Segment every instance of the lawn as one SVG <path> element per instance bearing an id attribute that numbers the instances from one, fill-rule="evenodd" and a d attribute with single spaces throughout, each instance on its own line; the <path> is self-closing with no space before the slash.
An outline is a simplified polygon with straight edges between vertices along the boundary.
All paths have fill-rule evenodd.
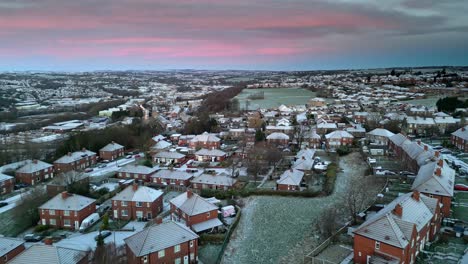
<path id="1" fill-rule="evenodd" d="M 454 196 L 455 201 L 453 203 L 453 212 L 452 217 L 458 219 L 464 220 L 468 219 L 468 192 L 456 192 Z"/>
<path id="2" fill-rule="evenodd" d="M 349 181 L 352 177 L 364 174 L 368 167 L 357 152 L 341 158 L 339 165 L 341 170 L 337 175 L 334 192 L 330 196 L 313 198 L 258 196 L 248 198 L 242 212 L 242 216 L 238 226 L 232 236 L 229 244 L 224 253 L 222 263 L 295 263 L 302 262 L 303 254 L 308 251 L 322 241 L 316 241 L 316 225 L 318 218 L 325 209 L 333 206 L 340 209 L 340 199 L 348 186 Z M 382 186 L 375 186 L 377 194 Z"/>
<path id="3" fill-rule="evenodd" d="M 25 219 L 19 219 L 14 217 L 13 210 L 15 209 L 13 209 L 0 214 L 0 234 L 6 236 L 10 236 L 14 237 L 16 236 L 31 226 L 31 223 Z"/>
<path id="4" fill-rule="evenodd" d="M 218 244 L 206 244 L 208 245 L 200 246 L 199 251 L 199 253 L 198 251 L 200 261 L 205 264 L 215 264 L 219 254 L 222 248 L 222 244 L 216 245 Z"/>

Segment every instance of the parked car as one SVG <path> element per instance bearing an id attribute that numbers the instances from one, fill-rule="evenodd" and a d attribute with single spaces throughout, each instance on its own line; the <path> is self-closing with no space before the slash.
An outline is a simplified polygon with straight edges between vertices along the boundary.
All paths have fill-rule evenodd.
<path id="1" fill-rule="evenodd" d="M 15 184 L 14 189 L 16 189 L 16 190 L 28 187 L 30 185 L 23 183 L 17 183 L 19 184 Z"/>
<path id="2" fill-rule="evenodd" d="M 86 172 L 92 172 L 93 170 L 93 168 L 87 168 L 83 171 Z"/>
<path id="3" fill-rule="evenodd" d="M 40 235 L 32 234 L 27 234 L 24 236 L 24 240 L 27 242 L 39 242 L 44 238 Z"/>
<path id="4" fill-rule="evenodd" d="M 367 160 L 369 164 L 373 164 L 377 162 L 377 160 L 373 158 L 369 157 L 368 156 Z"/>
<path id="5" fill-rule="evenodd" d="M 407 171 L 400 171 L 399 174 L 403 176 L 415 176 L 415 174 L 411 172 Z"/>
<path id="6" fill-rule="evenodd" d="M 104 168 L 108 165 L 104 164 L 102 164 L 97 167 L 99 168 Z"/>
<path id="7" fill-rule="evenodd" d="M 135 158 L 140 158 L 141 156 L 142 155 L 138 154 L 133 157 Z"/>
<path id="8" fill-rule="evenodd" d="M 101 231 L 100 234 L 98 234 L 95 238 L 96 242 L 99 238 L 100 237 L 104 238 L 103 239 L 111 235 L 111 231 L 105 230 L 103 231 Z"/>
<path id="9" fill-rule="evenodd" d="M 462 184 L 455 184 L 454 189 L 460 191 L 468 191 L 468 185 Z"/>
<path id="10" fill-rule="evenodd" d="M 132 157 L 132 155 L 128 155 L 127 154 L 126 159 L 131 159 Z"/>
<path id="11" fill-rule="evenodd" d="M 0 202 L 0 207 L 4 207 L 4 206 L 8 205 L 8 202 Z"/>

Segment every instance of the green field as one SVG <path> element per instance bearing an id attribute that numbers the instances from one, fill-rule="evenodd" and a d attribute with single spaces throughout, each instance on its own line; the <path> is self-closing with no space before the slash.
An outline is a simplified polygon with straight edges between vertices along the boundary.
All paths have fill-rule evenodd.
<path id="1" fill-rule="evenodd" d="M 264 99 L 256 100 L 249 100 L 249 110 L 255 110 L 261 108 L 274 108 L 278 107 L 283 104 L 286 105 L 303 105 L 307 103 L 309 99 L 316 97 L 316 93 L 310 91 L 302 88 L 264 88 L 262 89 L 244 89 L 240 94 L 235 97 L 239 100 L 241 110 L 242 109 L 246 109 L 246 104 L 248 96 L 260 92 L 264 92 Z"/>

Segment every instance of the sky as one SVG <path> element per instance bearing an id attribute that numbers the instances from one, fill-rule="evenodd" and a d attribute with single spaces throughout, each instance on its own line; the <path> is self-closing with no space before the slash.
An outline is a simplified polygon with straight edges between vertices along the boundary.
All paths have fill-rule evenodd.
<path id="1" fill-rule="evenodd" d="M 140 0 L 0 0 L 0 71 L 48 70 L 59 71 L 125 70 L 206 69 L 275 70 L 313 70 L 445 65 L 468 66 L 468 0 L 337 0 L 333 1 L 319 0 Z"/>

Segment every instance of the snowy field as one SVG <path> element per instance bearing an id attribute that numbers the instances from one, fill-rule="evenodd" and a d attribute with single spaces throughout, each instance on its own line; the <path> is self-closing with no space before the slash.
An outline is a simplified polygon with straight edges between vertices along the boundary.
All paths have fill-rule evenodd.
<path id="1" fill-rule="evenodd" d="M 238 226 L 232 236 L 229 244 L 225 251 L 222 263 L 230 264 L 245 263 L 302 263 L 303 255 L 321 241 L 314 241 L 315 225 L 319 215 L 329 206 L 338 206 L 341 195 L 347 188 L 350 178 L 357 175 L 363 175 L 368 167 L 358 153 L 353 153 L 340 160 L 339 165 L 343 171 L 338 174 L 335 186 L 335 192 L 327 197 L 310 198 L 276 197 L 261 196 L 248 198 L 242 212 L 242 216 Z M 309 244 L 308 248 L 303 244 Z"/>

